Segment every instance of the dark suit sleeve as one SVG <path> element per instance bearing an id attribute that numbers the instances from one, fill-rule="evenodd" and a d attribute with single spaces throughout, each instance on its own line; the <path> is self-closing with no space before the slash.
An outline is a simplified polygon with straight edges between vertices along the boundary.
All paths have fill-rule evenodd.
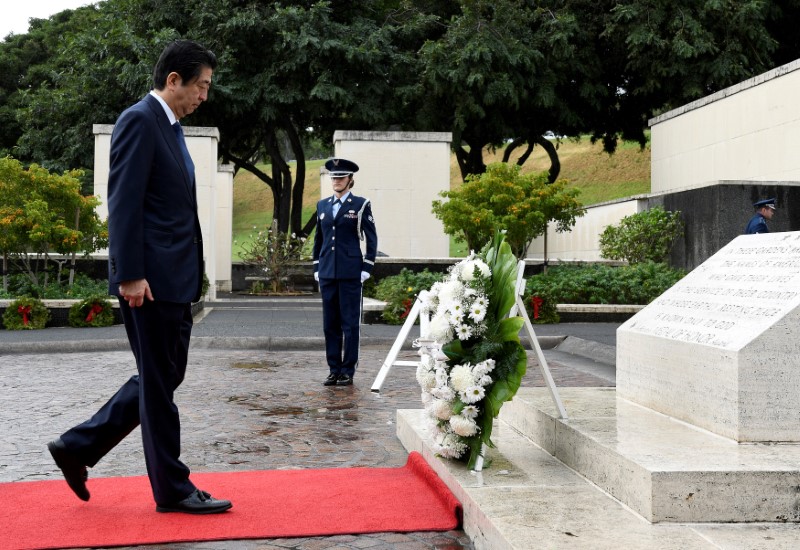
<path id="1" fill-rule="evenodd" d="M 362 265 L 362 270 L 370 274 L 374 267 L 375 259 L 376 261 L 378 243 L 376 227 L 369 200 L 365 202 L 363 213 L 361 217 L 361 230 L 366 242 L 366 249 Z"/>
<path id="2" fill-rule="evenodd" d="M 109 226 L 109 255 L 111 262 L 110 282 L 115 284 L 124 281 L 145 278 L 145 260 L 143 212 L 154 151 L 154 146 L 152 122 L 142 111 L 130 109 L 121 115 L 116 124 L 112 135 L 110 155 L 110 168 L 108 188 Z"/>
<path id="3" fill-rule="evenodd" d="M 319 261 L 323 240 L 322 229 L 319 214 L 319 204 L 318 202 L 315 214 L 317 217 L 316 228 L 315 230 L 312 257 L 314 271 L 315 273 L 319 271 Z"/>

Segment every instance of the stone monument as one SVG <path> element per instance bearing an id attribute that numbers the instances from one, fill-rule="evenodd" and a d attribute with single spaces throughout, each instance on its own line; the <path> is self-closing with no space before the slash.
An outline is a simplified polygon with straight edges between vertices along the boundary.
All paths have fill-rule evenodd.
<path id="1" fill-rule="evenodd" d="M 617 396 L 740 442 L 800 442 L 800 355 L 796 352 L 800 337 L 800 232 L 740 235 L 619 328 L 617 334 Z"/>

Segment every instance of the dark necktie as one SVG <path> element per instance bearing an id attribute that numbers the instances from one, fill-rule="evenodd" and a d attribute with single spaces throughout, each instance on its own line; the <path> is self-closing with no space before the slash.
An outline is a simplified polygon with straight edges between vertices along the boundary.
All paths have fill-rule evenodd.
<path id="1" fill-rule="evenodd" d="M 194 172 L 195 168 L 192 160 L 187 148 L 183 131 L 179 122 L 177 122 L 172 125 L 174 131 L 180 148 L 183 155 L 185 165 L 191 180 L 194 181 Z"/>
<path id="2" fill-rule="evenodd" d="M 341 205 L 341 201 L 340 199 L 336 199 L 333 204 L 332 211 L 334 218 L 335 218 L 338 213 L 339 210 Z"/>

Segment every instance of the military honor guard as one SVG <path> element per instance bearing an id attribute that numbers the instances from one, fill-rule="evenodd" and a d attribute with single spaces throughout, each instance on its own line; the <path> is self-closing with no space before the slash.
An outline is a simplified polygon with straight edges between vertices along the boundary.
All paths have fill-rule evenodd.
<path id="1" fill-rule="evenodd" d="M 755 214 L 749 221 L 745 229 L 745 234 L 769 233 L 769 229 L 766 223 L 767 221 L 772 219 L 776 208 L 776 198 L 771 198 L 756 202 L 752 205 L 755 209 Z"/>
<path id="2" fill-rule="evenodd" d="M 326 357 L 330 373 L 323 382 L 325 386 L 352 386 L 359 355 L 360 322 L 362 313 L 362 284 L 370 277 L 377 253 L 377 234 L 369 199 L 356 196 L 350 191 L 354 185 L 353 174 L 359 170 L 358 165 L 350 160 L 334 158 L 324 163 L 332 182 L 333 195 L 318 202 L 316 211 L 317 221 L 313 251 L 314 277 L 318 281 L 323 305 L 323 328 L 326 344 Z M 366 241 L 366 252 L 362 254 L 361 241 Z"/>

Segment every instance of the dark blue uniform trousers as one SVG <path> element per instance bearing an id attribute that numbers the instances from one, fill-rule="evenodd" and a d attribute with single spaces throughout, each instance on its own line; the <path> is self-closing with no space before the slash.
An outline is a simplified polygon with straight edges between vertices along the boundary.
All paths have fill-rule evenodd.
<path id="1" fill-rule="evenodd" d="M 360 322 L 362 306 L 362 285 L 359 279 L 326 279 L 320 278 L 319 282 L 323 305 L 323 328 L 326 344 L 326 357 L 331 373 L 338 374 L 354 375 L 358 361 L 359 352 Z"/>
<path id="2" fill-rule="evenodd" d="M 160 505 L 172 504 L 183 499 L 196 489 L 189 479 L 189 468 L 180 461 L 180 421 L 177 407 L 173 400 L 174 392 L 183 380 L 185 375 L 192 324 L 191 304 L 145 301 L 141 307 L 131 308 L 125 300 L 120 299 L 120 306 L 128 338 L 137 363 L 138 375 L 132 376 L 104 406 L 87 421 L 69 430 L 61 436 L 66 448 L 88 466 L 92 467 L 106 454 L 140 424 L 147 470 L 156 503 Z"/>

